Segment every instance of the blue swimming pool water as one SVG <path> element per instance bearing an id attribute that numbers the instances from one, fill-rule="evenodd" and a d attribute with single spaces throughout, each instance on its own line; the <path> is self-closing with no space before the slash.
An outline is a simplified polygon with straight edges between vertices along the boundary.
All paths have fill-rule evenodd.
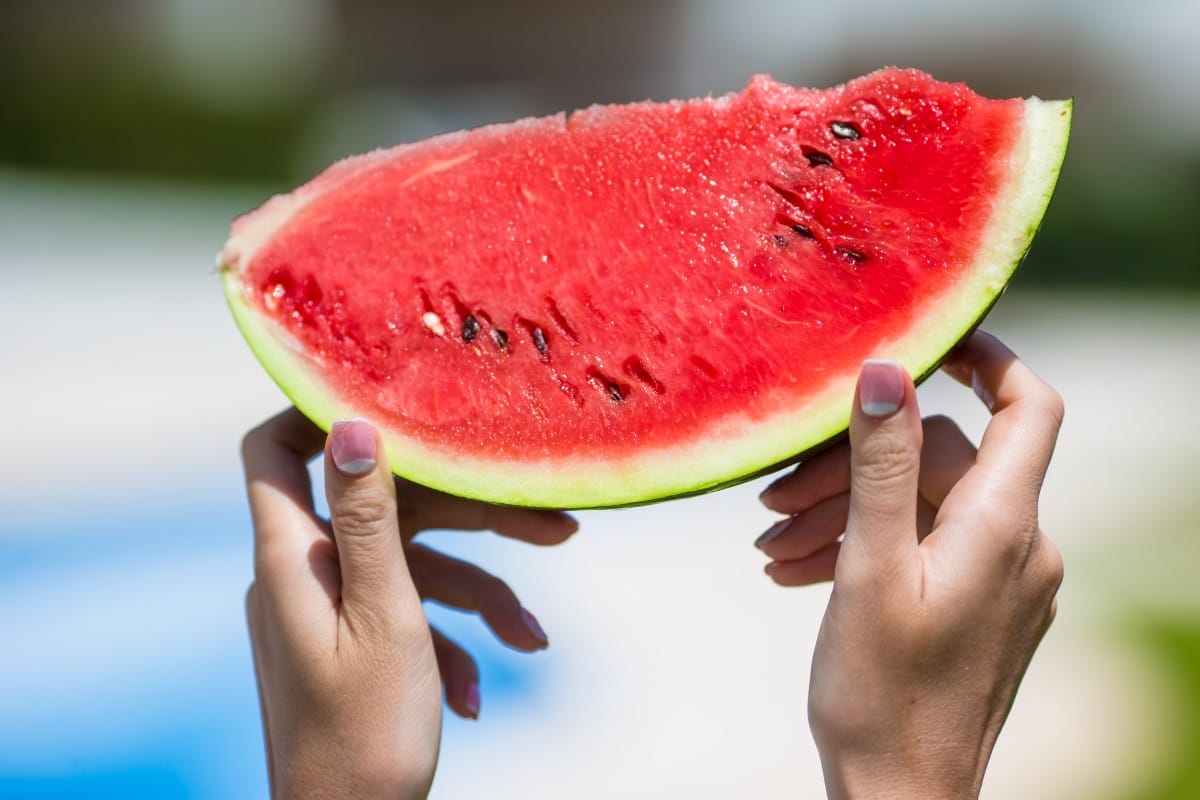
<path id="1" fill-rule="evenodd" d="M 84 513 L 56 509 L 52 515 L 19 509 L 5 519 L 0 560 L 0 643 L 7 655 L 0 663 L 0 799 L 61 798 L 234 798 L 267 796 L 265 773 L 252 668 L 242 614 L 243 593 L 250 580 L 250 534 L 240 486 L 232 481 L 207 488 L 191 487 L 191 496 L 210 499 L 202 504 L 193 499 L 126 495 Z M 431 619 L 475 653 L 480 662 L 486 707 L 493 713 L 517 706 L 536 693 L 547 663 L 524 658 L 495 643 L 475 619 L 440 608 L 428 608 Z M 463 725 L 450 720 L 445 735 L 453 738 Z"/>

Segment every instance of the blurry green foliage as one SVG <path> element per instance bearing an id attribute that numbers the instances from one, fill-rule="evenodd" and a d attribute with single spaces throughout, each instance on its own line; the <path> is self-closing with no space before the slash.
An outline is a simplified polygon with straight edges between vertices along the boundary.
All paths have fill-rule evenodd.
<path id="1" fill-rule="evenodd" d="M 1150 289 L 1200 289 L 1200 157 L 1176 162 L 1151 159 L 1098 168 L 1076 167 L 1070 154 L 1040 232 L 1015 282 L 1016 286 L 1144 287 Z M 1076 129 L 1074 136 L 1088 136 L 1088 132 Z"/>
<path id="2" fill-rule="evenodd" d="M 343 54 L 305 89 L 258 104 L 216 103 L 184 90 L 149 57 L 138 37 L 114 22 L 104 35 L 95 35 L 78 17 L 83 5 L 76 5 L 75 24 L 31 27 L 22 35 L 0 33 L 0 165 L 66 171 L 88 171 L 222 181 L 253 181 L 285 189 L 311 177 L 304 150 L 321 111 L 340 93 L 353 90 L 354 53 L 342 43 Z M 1154 153 L 1153 148 L 1123 140 L 1121 131 L 1083 130 L 1077 125 L 1073 138 L 1091 147 L 1073 147 L 1053 202 L 1027 262 L 1016 278 L 1016 286 L 1137 287 L 1195 291 L 1200 287 L 1200 149 L 1188 155 Z"/>
<path id="3" fill-rule="evenodd" d="M 1195 800 L 1200 797 L 1200 760 L 1195 757 L 1200 744 L 1200 616 L 1174 616 L 1149 614 L 1136 620 L 1131 629 L 1138 652 L 1147 657 L 1158 670 L 1164 695 L 1171 697 L 1172 717 L 1168 721 L 1168 735 L 1175 744 L 1159 773 L 1151 777 L 1146 786 L 1125 796 L 1119 800 Z"/>
<path id="4" fill-rule="evenodd" d="M 291 181 L 294 155 L 310 112 L 301 102 L 257 108 L 220 107 L 200 104 L 136 65 L 106 65 L 90 70 L 60 65 L 53 70 L 23 70 L 19 64 L 6 69 L 0 137 L 0 163 L 33 168 L 231 180 L 261 180 L 284 183 Z"/>

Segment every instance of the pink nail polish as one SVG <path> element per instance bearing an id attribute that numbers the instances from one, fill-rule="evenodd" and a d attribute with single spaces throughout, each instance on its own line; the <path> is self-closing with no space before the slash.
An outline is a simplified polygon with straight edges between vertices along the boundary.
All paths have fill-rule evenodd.
<path id="1" fill-rule="evenodd" d="M 336 421 L 330 431 L 330 453 L 335 466 L 341 473 L 350 477 L 356 477 L 369 473 L 376 467 L 376 440 L 374 428 L 369 422 L 359 419 Z"/>
<path id="2" fill-rule="evenodd" d="M 903 403 L 905 391 L 904 369 L 898 364 L 889 360 L 871 359 L 863 363 L 860 376 L 859 389 L 860 407 L 864 415 L 877 419 L 884 419 L 896 413 Z"/>
<path id="3" fill-rule="evenodd" d="M 754 543 L 755 547 L 761 549 L 790 525 L 796 517 L 787 517 L 776 522 L 757 538 Z"/>
<path id="4" fill-rule="evenodd" d="M 535 616 L 523 607 L 520 612 L 522 621 L 529 632 L 537 639 L 542 642 L 544 646 L 548 645 L 548 638 Z"/>
<path id="5" fill-rule="evenodd" d="M 466 687 L 464 704 L 468 713 L 473 719 L 477 719 L 479 715 L 481 706 L 480 691 L 477 683 L 471 682 Z"/>

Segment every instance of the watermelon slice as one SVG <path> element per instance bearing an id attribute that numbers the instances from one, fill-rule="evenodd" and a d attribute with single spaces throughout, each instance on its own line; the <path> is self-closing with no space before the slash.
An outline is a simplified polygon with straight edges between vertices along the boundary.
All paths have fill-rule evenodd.
<path id="1" fill-rule="evenodd" d="M 961 84 L 939 83 L 923 73 L 892 69 L 825 91 L 791 88 L 760 75 L 738 94 L 697 100 L 610 106 L 449 134 L 340 161 L 304 186 L 236 220 L 217 264 L 234 317 L 259 360 L 300 409 L 325 429 L 338 417 L 365 416 L 381 429 L 395 473 L 439 489 L 495 502 L 557 508 L 626 505 L 709 490 L 760 473 L 825 443 L 845 430 L 858 367 L 868 357 L 892 357 L 925 377 L 995 302 L 1030 245 L 1053 190 L 1069 138 L 1070 102 L 983 99 Z"/>

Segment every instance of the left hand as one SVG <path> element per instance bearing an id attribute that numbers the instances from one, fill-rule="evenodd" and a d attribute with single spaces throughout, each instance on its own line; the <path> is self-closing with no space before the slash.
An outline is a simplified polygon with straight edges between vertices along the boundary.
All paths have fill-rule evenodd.
<path id="1" fill-rule="evenodd" d="M 470 563 L 442 554 L 414 540 L 421 531 L 444 529 L 477 531 L 490 530 L 500 535 L 538 546 L 561 544 L 579 528 L 574 518 L 562 512 L 495 505 L 450 495 L 399 478 L 395 479 L 399 529 L 409 570 L 419 596 L 459 610 L 475 612 L 501 641 L 520 651 L 534 651 L 546 648 L 550 642 L 535 616 L 523 607 L 515 593 L 503 580 Z M 431 632 L 448 706 L 461 717 L 476 718 L 480 712 L 479 673 L 474 657 L 432 625 Z"/>
<path id="2" fill-rule="evenodd" d="M 499 507 L 452 497 L 391 477 L 381 444 L 368 424 L 350 423 L 339 434 L 373 450 L 371 459 L 338 468 L 338 432 L 326 444 L 325 477 L 331 520 L 315 515 L 307 463 L 325 444 L 325 434 L 292 408 L 246 435 L 243 456 L 255 534 L 255 579 L 246 598 L 273 788 L 287 797 L 290 787 L 337 789 L 341 780 L 362 788 L 403 785 L 419 793 L 432 777 L 441 725 L 439 671 L 450 707 L 464 716 L 478 716 L 478 672 L 472 657 L 443 635 L 429 628 L 419 602 L 426 598 L 479 613 L 502 640 L 524 651 L 546 647 L 546 636 L 505 583 L 472 565 L 447 557 L 412 541 L 417 532 L 432 528 L 492 528 L 505 535 L 539 544 L 559 543 L 575 532 L 575 521 L 560 513 Z M 343 775 L 329 757 L 341 753 Z"/>

